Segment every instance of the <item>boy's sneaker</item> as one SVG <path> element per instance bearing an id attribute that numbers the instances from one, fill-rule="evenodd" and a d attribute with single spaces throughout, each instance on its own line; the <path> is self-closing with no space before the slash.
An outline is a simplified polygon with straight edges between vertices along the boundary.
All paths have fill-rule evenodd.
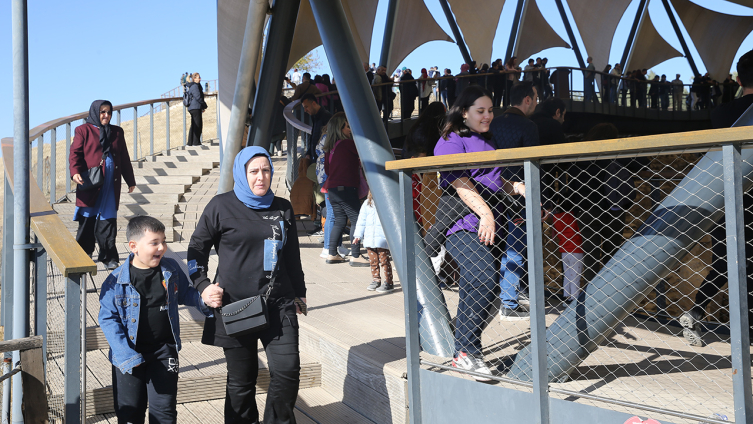
<path id="1" fill-rule="evenodd" d="M 367 288 L 368 291 L 374 291 L 378 289 L 381 285 L 381 282 L 376 281 L 372 281 L 368 287 Z"/>
<path id="2" fill-rule="evenodd" d="M 520 306 L 517 307 L 512 308 L 501 307 L 499 312 L 500 320 L 505 321 L 513 321 L 530 320 L 530 313 Z"/>
<path id="3" fill-rule="evenodd" d="M 491 372 L 484 362 L 482 358 L 479 358 L 461 351 L 457 356 L 453 358 L 452 366 L 459 369 L 470 371 L 482 374 L 491 375 Z M 491 379 L 478 376 L 473 376 L 475 380 L 484 382 L 491 381 Z"/>
<path id="4" fill-rule="evenodd" d="M 394 285 L 392 284 L 386 284 L 386 283 L 376 288 L 376 292 L 379 293 L 388 293 L 394 290 Z"/>
<path id="5" fill-rule="evenodd" d="M 347 261 L 338 255 L 328 255 L 326 261 L 327 264 L 334 264 L 343 263 Z"/>
<path id="6" fill-rule="evenodd" d="M 701 313 L 694 308 L 689 311 L 684 313 L 679 320 L 680 324 L 683 328 L 683 336 L 690 346 L 702 347 L 704 346 L 702 325 L 701 322 Z"/>
<path id="7" fill-rule="evenodd" d="M 324 259 L 327 259 L 329 255 L 329 250 L 326 246 L 322 251 L 319 256 Z"/>
<path id="8" fill-rule="evenodd" d="M 519 293 L 517 299 L 518 304 L 527 310 L 530 310 L 530 301 L 527 295 L 523 293 Z"/>

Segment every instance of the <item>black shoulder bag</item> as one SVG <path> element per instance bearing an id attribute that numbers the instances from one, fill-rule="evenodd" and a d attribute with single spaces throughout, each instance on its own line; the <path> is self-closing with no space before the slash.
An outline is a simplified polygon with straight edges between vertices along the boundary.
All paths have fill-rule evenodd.
<path id="1" fill-rule="evenodd" d="M 78 186 L 78 190 L 86 191 L 96 189 L 104 185 L 104 176 L 102 170 L 102 166 L 105 160 L 104 154 L 99 164 L 95 167 L 89 168 L 87 173 L 81 176 L 84 183 Z"/>

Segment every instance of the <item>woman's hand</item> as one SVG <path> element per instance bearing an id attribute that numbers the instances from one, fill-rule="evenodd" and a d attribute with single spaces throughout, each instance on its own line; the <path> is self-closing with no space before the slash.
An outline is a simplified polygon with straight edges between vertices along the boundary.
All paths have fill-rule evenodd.
<path id="1" fill-rule="evenodd" d="M 355 238 L 354 241 L 355 244 L 359 244 L 360 242 L 360 238 Z"/>
<path id="2" fill-rule="evenodd" d="M 513 185 L 513 194 L 517 194 L 520 195 L 525 198 L 525 192 L 526 186 L 525 188 L 525 183 L 521 182 L 514 182 Z"/>
<path id="3" fill-rule="evenodd" d="M 130 186 L 128 190 L 128 193 L 132 193 L 135 190 L 136 186 Z"/>
<path id="4" fill-rule="evenodd" d="M 72 179 L 76 184 L 81 185 L 83 184 L 83 180 L 80 174 L 75 174 L 72 178 Z"/>
<path id="5" fill-rule="evenodd" d="M 202 299 L 206 305 L 212 308 L 220 308 L 222 305 L 222 298 L 224 291 L 217 283 L 208 285 L 201 294 Z"/>
<path id="6" fill-rule="evenodd" d="M 297 314 L 301 314 L 303 313 L 300 308 L 298 304 L 296 304 L 296 312 Z M 299 299 L 305 304 L 307 304 L 307 301 L 305 297 Z"/>
<path id="7" fill-rule="evenodd" d="M 490 245 L 494 244 L 495 233 L 496 229 L 496 224 L 492 215 L 490 214 L 484 214 L 481 218 L 479 223 L 479 227 L 478 231 L 479 239 L 484 245 Z"/>

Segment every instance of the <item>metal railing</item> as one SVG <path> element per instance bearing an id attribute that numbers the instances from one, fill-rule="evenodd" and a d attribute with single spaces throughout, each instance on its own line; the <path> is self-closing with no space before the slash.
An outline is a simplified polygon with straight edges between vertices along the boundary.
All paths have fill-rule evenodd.
<path id="1" fill-rule="evenodd" d="M 216 93 L 218 90 L 218 79 L 202 81 L 202 88 L 204 91 L 205 95 L 211 93 Z M 162 94 L 160 97 L 164 99 L 179 97 L 183 96 L 184 86 L 180 85 Z"/>
<path id="2" fill-rule="evenodd" d="M 753 251 L 753 141 L 749 127 L 451 155 L 387 162 L 386 169 L 399 171 L 406 229 L 418 223 L 424 240 L 406 240 L 406 252 L 392 252 L 402 257 L 409 271 L 403 283 L 407 323 L 409 389 L 419 402 L 411 405 L 435 416 L 463 401 L 456 392 L 432 391 L 436 396 L 426 399 L 423 384 L 437 384 L 436 373 L 488 381 L 513 393 L 529 393 L 520 407 L 547 423 L 550 403 L 574 402 L 607 410 L 681 423 L 722 423 L 722 414 L 737 422 L 750 422 L 751 394 L 749 331 L 753 285 L 750 265 Z M 493 244 L 485 247 L 476 234 L 478 219 L 452 191 L 440 187 L 458 176 L 501 175 L 510 182 L 525 182 L 525 196 L 514 195 L 511 187 L 500 189 L 481 178 L 473 184 L 496 219 L 496 237 Z M 453 360 L 418 352 L 420 310 L 428 303 L 446 306 L 455 331 L 439 342 L 480 359 L 470 370 L 453 367 Z M 423 182 L 417 211 L 413 209 L 411 177 L 418 174 Z M 417 266 L 416 249 L 426 249 L 433 265 Z M 442 291 L 427 291 L 416 286 L 416 280 L 433 281 Z M 491 389 L 488 385 L 471 385 L 466 400 Z M 664 312 L 660 312 L 658 286 L 664 284 Z M 476 409 L 471 400 L 463 406 L 467 412 Z M 746 117 L 745 124 L 753 124 L 753 116 Z M 721 290 L 729 282 L 727 293 Z"/>

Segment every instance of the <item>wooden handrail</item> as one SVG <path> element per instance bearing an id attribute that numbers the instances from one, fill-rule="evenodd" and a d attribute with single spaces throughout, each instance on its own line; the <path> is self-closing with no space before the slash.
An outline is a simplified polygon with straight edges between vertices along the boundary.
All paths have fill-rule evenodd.
<path id="1" fill-rule="evenodd" d="M 67 277 L 71 274 L 91 273 L 96 276 L 97 268 L 90 256 L 86 254 L 63 223 L 58 214 L 51 208 L 49 203 L 39 188 L 34 177 L 30 174 L 29 188 L 30 214 L 30 224 L 32 229 L 41 242 L 50 258 L 64 276 Z M 13 138 L 3 138 L 0 143 L 5 171 L 5 175 L 9 182 L 10 187 L 13 187 L 14 176 L 13 151 Z M 5 205 L 5 207 L 12 207 L 12 205 Z"/>
<path id="2" fill-rule="evenodd" d="M 483 152 L 457 154 L 388 161 L 385 165 L 385 170 L 419 170 L 446 167 L 482 168 L 496 166 L 501 162 L 516 162 L 532 159 L 556 159 L 572 157 L 668 150 L 705 147 L 731 143 L 743 143 L 753 141 L 753 133 L 748 126 L 731 128 L 707 130 L 597 141 L 496 150 Z"/>

